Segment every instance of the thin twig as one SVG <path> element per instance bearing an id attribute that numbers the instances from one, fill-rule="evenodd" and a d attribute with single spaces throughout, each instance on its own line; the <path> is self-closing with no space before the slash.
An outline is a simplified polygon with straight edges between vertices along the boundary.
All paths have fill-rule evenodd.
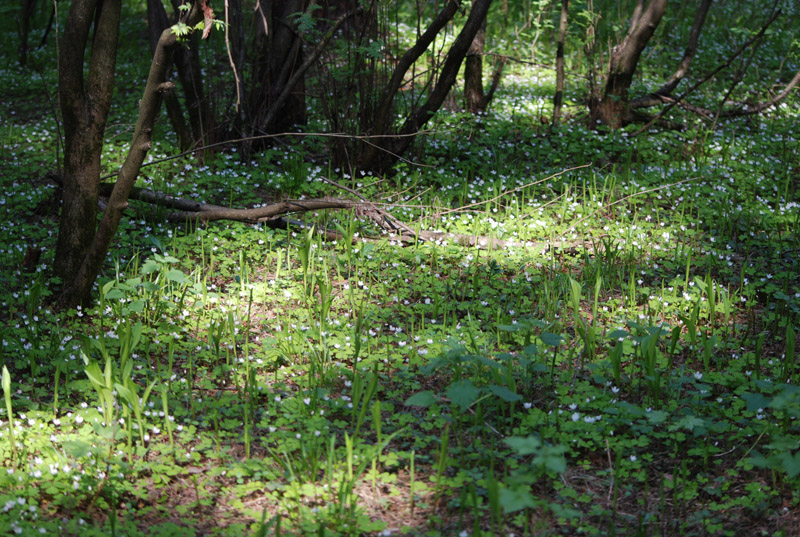
<path id="1" fill-rule="evenodd" d="M 623 202 L 631 198 L 648 193 L 676 186 L 685 183 L 694 181 L 700 179 L 706 178 L 706 176 L 700 176 L 696 177 L 690 178 L 673 183 L 637 192 L 624 197 L 614 202 L 604 206 L 597 210 L 585 216 L 570 226 L 571 228 L 575 229 L 577 225 L 589 218 L 613 206 Z"/>
<path id="2" fill-rule="evenodd" d="M 453 212 L 459 212 L 469 208 L 494 202 L 496 200 L 524 189 L 550 180 L 571 171 L 592 166 L 591 164 L 587 164 L 566 169 L 539 180 L 504 191 L 496 196 L 487 200 L 472 203 L 458 208 L 445 210 L 447 211 L 436 213 L 435 217 L 440 217 Z"/>
<path id="3" fill-rule="evenodd" d="M 426 130 L 415 133 L 408 134 L 358 135 L 350 135 L 342 133 L 318 133 L 287 132 L 279 133 L 258 135 L 222 141 L 187 150 L 178 154 L 161 158 L 142 164 L 142 168 L 169 161 L 178 159 L 188 155 L 208 150 L 216 147 L 234 145 L 239 144 L 243 142 L 283 137 L 309 137 L 332 138 L 341 138 L 364 141 L 370 139 L 408 137 L 431 134 L 433 130 Z M 101 181 L 118 176 L 119 171 L 100 177 Z M 434 167 L 406 160 L 404 161 L 417 166 Z"/>

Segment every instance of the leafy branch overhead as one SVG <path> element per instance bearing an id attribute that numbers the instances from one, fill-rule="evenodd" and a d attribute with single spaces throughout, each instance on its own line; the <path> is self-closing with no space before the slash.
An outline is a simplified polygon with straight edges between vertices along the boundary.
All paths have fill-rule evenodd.
<path id="1" fill-rule="evenodd" d="M 207 0 L 202 0 L 200 4 L 203 14 L 203 20 L 197 23 L 192 27 L 188 26 L 184 21 L 180 20 L 170 27 L 171 32 L 178 38 L 183 38 L 189 35 L 193 31 L 198 31 L 202 30 L 202 39 L 208 38 L 213 27 L 219 31 L 223 29 L 225 25 L 224 21 L 215 18 L 215 15 Z M 188 13 L 191 8 L 191 4 L 182 4 L 178 6 L 179 11 L 183 13 Z"/>

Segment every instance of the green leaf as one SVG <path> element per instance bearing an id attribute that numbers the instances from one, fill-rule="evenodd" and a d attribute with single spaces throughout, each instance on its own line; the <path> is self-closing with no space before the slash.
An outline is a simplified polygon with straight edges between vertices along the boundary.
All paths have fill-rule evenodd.
<path id="1" fill-rule="evenodd" d="M 750 412 L 756 412 L 760 410 L 768 408 L 772 401 L 760 393 L 754 393 L 744 392 L 741 396 L 746 403 L 746 410 Z"/>
<path id="2" fill-rule="evenodd" d="M 681 418 L 678 422 L 668 428 L 671 431 L 676 431 L 682 428 L 693 432 L 695 428 L 705 427 L 706 423 L 703 419 L 693 415 L 689 415 Z"/>
<path id="3" fill-rule="evenodd" d="M 188 283 L 188 279 L 186 275 L 181 271 L 177 269 L 172 269 L 167 272 L 166 276 L 168 280 L 181 284 L 185 284 Z"/>
<path id="4" fill-rule="evenodd" d="M 473 382 L 469 379 L 462 379 L 449 385 L 446 391 L 447 396 L 450 400 L 461 408 L 461 410 L 466 410 L 470 405 L 476 401 L 480 393 L 480 389 L 474 386 Z"/>
<path id="5" fill-rule="evenodd" d="M 188 34 L 190 30 L 189 26 L 182 22 L 179 22 L 171 27 L 171 33 L 179 37 L 183 36 Z"/>
<path id="6" fill-rule="evenodd" d="M 103 375 L 98 365 L 95 361 L 90 361 L 85 368 L 85 373 L 94 386 L 95 384 L 95 389 L 100 389 L 106 386 L 103 377 Z"/>
<path id="7" fill-rule="evenodd" d="M 62 443 L 64 449 L 72 457 L 77 459 L 86 457 L 92 454 L 91 444 L 78 440 L 67 440 Z"/>
<path id="8" fill-rule="evenodd" d="M 433 391 L 428 390 L 426 391 L 419 392 L 409 397 L 405 402 L 405 406 L 417 406 L 425 408 L 436 402 L 436 398 Z"/>
<path id="9" fill-rule="evenodd" d="M 545 445 L 541 450 L 541 453 L 534 459 L 534 463 L 537 463 L 544 467 L 546 470 L 557 473 L 561 473 L 565 472 L 567 467 L 565 455 L 567 448 L 561 445 L 553 446 Z"/>
<path id="10" fill-rule="evenodd" d="M 656 425 L 664 422 L 668 418 L 668 413 L 664 411 L 659 410 L 655 410 L 647 414 L 647 418 L 652 424 Z"/>
<path id="11" fill-rule="evenodd" d="M 522 486 L 513 488 L 507 488 L 503 485 L 499 491 L 499 502 L 505 513 L 513 513 L 528 508 L 536 508 L 536 503 L 535 498 L 530 492 L 528 487 Z"/>
<path id="12" fill-rule="evenodd" d="M 782 468 L 786 471 L 788 477 L 793 478 L 800 474 L 800 452 L 793 454 L 786 452 L 779 455 L 779 460 L 780 458 Z"/>
<path id="13" fill-rule="evenodd" d="M 614 339 L 625 338 L 629 336 L 629 332 L 626 331 L 621 329 L 617 329 L 608 334 L 608 339 Z"/>
<path id="14" fill-rule="evenodd" d="M 156 272 L 160 269 L 160 264 L 155 261 L 156 260 L 151 259 L 147 259 L 140 269 L 143 274 L 150 274 Z"/>
<path id="15" fill-rule="evenodd" d="M 108 300 L 118 300 L 124 298 L 125 294 L 119 289 L 116 288 L 109 290 L 109 292 L 105 294 L 105 298 Z"/>
<path id="16" fill-rule="evenodd" d="M 488 387 L 489 391 L 496 395 L 502 399 L 507 402 L 513 402 L 521 400 L 520 396 L 506 387 L 492 384 Z"/>
<path id="17" fill-rule="evenodd" d="M 534 344 L 530 344 L 523 349 L 523 352 L 530 357 L 537 356 L 538 354 L 538 347 Z"/>
<path id="18" fill-rule="evenodd" d="M 543 332 L 540 336 L 540 338 L 544 344 L 554 347 L 560 345 L 564 340 L 563 336 L 556 334 L 547 332 Z"/>
<path id="19" fill-rule="evenodd" d="M 537 437 L 532 435 L 525 437 L 511 437 L 504 439 L 504 443 L 512 449 L 518 454 L 523 456 L 537 453 L 541 450 L 542 444 L 541 440 Z"/>

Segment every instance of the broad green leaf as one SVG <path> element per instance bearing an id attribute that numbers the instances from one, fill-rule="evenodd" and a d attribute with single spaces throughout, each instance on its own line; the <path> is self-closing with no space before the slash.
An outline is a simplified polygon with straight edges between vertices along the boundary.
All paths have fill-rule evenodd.
<path id="1" fill-rule="evenodd" d="M 537 437 L 532 435 L 525 437 L 510 437 L 503 440 L 503 442 L 511 448 L 518 454 L 523 456 L 537 453 L 541 450 L 542 444 L 541 440 Z"/>
<path id="2" fill-rule="evenodd" d="M 536 508 L 536 503 L 535 498 L 531 493 L 528 487 L 524 486 L 512 488 L 507 488 L 503 485 L 499 491 L 499 502 L 505 513 L 513 513 L 528 508 Z"/>
<path id="3" fill-rule="evenodd" d="M 147 259 L 140 269 L 143 274 L 150 274 L 156 272 L 160 269 L 160 264 L 152 259 Z"/>
<path id="4" fill-rule="evenodd" d="M 543 332 L 540 336 L 540 338 L 544 344 L 554 347 L 560 345 L 564 340 L 563 336 L 556 334 L 548 332 Z"/>
<path id="5" fill-rule="evenodd" d="M 670 431 L 676 431 L 680 429 L 685 429 L 693 432 L 695 428 L 705 427 L 706 423 L 702 418 L 693 415 L 689 415 L 683 417 L 670 427 L 669 428 Z"/>
<path id="6" fill-rule="evenodd" d="M 520 396 L 504 386 L 495 385 L 493 384 L 488 387 L 489 391 L 496 395 L 502 399 L 507 402 L 512 402 L 521 400 Z"/>
<path id="7" fill-rule="evenodd" d="M 522 351 L 530 357 L 537 356 L 538 354 L 538 347 L 534 344 L 530 344 L 523 349 L 524 350 Z"/>
<path id="8" fill-rule="evenodd" d="M 436 402 L 436 398 L 433 391 L 428 390 L 426 391 L 418 392 L 406 399 L 405 404 L 407 406 L 417 406 L 425 408 Z"/>
<path id="9" fill-rule="evenodd" d="M 794 454 L 794 455 L 789 452 L 785 452 L 778 456 L 782 467 L 786 472 L 789 478 L 793 478 L 800 474 L 800 452 Z"/>
<path id="10" fill-rule="evenodd" d="M 756 412 L 768 408 L 771 403 L 771 399 L 769 399 L 762 394 L 745 392 L 741 396 L 746 403 L 746 410 L 750 412 Z"/>
<path id="11" fill-rule="evenodd" d="M 565 446 L 560 445 L 554 446 L 545 445 L 542 448 L 539 455 L 535 457 L 534 462 L 539 464 L 549 471 L 551 471 L 559 474 L 565 472 L 567 467 L 565 455 L 567 450 Z"/>
<path id="12" fill-rule="evenodd" d="M 105 298 L 108 300 L 117 300 L 121 299 L 125 297 L 125 294 L 119 289 L 115 288 L 110 290 L 105 294 Z"/>
<path id="13" fill-rule="evenodd" d="M 446 394 L 449 399 L 463 410 L 466 410 L 469 406 L 475 402 L 480 394 L 480 389 L 476 387 L 470 379 L 463 379 L 450 384 L 446 390 Z"/>
<path id="14" fill-rule="evenodd" d="M 188 279 L 186 275 L 181 271 L 177 269 L 173 269 L 168 271 L 166 275 L 167 279 L 176 283 L 183 284 L 188 283 Z"/>
<path id="15" fill-rule="evenodd" d="M 617 329 L 608 334 L 607 338 L 612 339 L 627 338 L 630 334 L 626 331 L 621 329 Z"/>
<path id="16" fill-rule="evenodd" d="M 86 457 L 92 454 L 92 447 L 89 443 L 78 440 L 67 440 L 62 443 L 63 448 L 69 455 L 77 459 Z"/>
<path id="17" fill-rule="evenodd" d="M 656 425 L 664 422 L 668 418 L 668 413 L 664 411 L 659 410 L 655 410 L 647 414 L 647 418 L 652 424 Z"/>
<path id="18" fill-rule="evenodd" d="M 103 379 L 103 375 L 98 365 L 95 361 L 90 361 L 85 367 L 85 373 L 96 389 L 100 389 L 106 386 Z"/>

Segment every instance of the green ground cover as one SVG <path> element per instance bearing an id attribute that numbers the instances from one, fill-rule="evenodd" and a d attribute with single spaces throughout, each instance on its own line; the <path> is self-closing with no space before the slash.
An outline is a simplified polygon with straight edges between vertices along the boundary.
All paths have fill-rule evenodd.
<path id="1" fill-rule="evenodd" d="M 712 133 L 685 117 L 691 128 L 633 137 L 631 131 L 593 131 L 575 119 L 552 131 L 539 123 L 548 105 L 553 73 L 519 65 L 508 75 L 489 114 L 477 118 L 447 111 L 394 177 L 349 176 L 324 162 L 305 159 L 304 145 L 292 142 L 243 162 L 232 149 L 200 160 L 172 160 L 144 168 L 140 185 L 171 194 L 244 208 L 279 198 L 344 194 L 320 178 L 332 178 L 376 202 L 412 227 L 509 240 L 514 245 L 493 250 L 464 247 L 448 240 L 404 245 L 348 212 L 303 215 L 314 227 L 277 230 L 232 222 L 197 226 L 166 222 L 164 211 L 133 202 L 98 285 L 96 307 L 56 312 L 47 306 L 56 284 L 50 274 L 57 231 L 57 190 L 43 175 L 55 166 L 58 127 L 42 97 L 56 87 L 50 50 L 34 54 L 42 75 L 18 69 L 12 56 L 3 58 L 0 142 L 0 291 L 4 405 L 0 413 L 0 533 L 31 535 L 792 535 L 800 534 L 800 373 L 795 342 L 800 323 L 800 176 L 797 97 L 765 115 L 725 122 Z M 130 135 L 135 88 L 121 86 L 146 72 L 130 49 L 120 59 L 119 98 L 109 130 L 106 164 L 112 170 Z M 346 237 L 378 236 L 369 242 L 329 241 L 316 232 L 326 226 Z M 22 271 L 22 260 L 30 247 L 44 250 L 35 272 Z M 164 132 L 151 160 L 177 152 Z"/>

